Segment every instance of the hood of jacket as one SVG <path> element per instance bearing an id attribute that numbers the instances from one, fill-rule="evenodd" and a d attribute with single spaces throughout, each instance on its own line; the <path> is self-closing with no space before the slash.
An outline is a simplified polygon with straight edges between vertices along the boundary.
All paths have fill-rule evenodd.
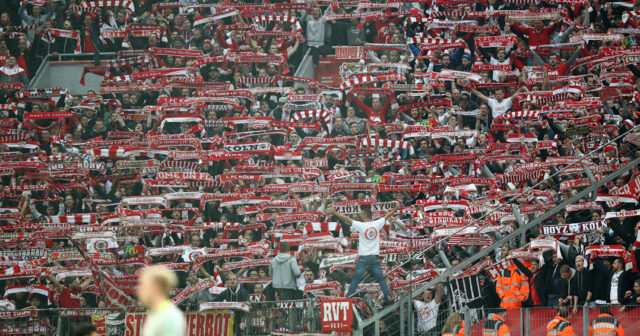
<path id="1" fill-rule="evenodd" d="M 284 263 L 290 260 L 293 256 L 287 253 L 280 253 L 273 259 L 278 263 Z"/>

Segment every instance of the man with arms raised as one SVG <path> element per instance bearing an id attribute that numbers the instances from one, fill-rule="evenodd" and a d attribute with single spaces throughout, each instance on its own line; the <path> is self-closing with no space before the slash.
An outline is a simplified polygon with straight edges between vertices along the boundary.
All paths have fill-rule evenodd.
<path id="1" fill-rule="evenodd" d="M 387 302 L 390 299 L 391 295 L 381 268 L 381 264 L 379 259 L 380 249 L 380 232 L 387 222 L 387 220 L 400 208 L 400 203 L 396 207 L 388 212 L 382 217 L 372 221 L 372 213 L 370 207 L 362 206 L 360 217 L 361 221 L 357 221 L 337 212 L 332 206 L 329 211 L 342 220 L 351 225 L 352 232 L 358 232 L 359 236 L 358 243 L 358 258 L 356 264 L 353 278 L 346 296 L 349 297 L 353 295 L 366 270 L 373 275 L 380 286 Z M 402 230 L 406 230 L 405 226 Z"/>

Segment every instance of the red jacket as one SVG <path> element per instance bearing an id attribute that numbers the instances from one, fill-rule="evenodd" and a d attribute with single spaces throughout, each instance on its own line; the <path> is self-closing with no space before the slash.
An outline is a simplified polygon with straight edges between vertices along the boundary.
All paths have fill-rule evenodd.
<path id="1" fill-rule="evenodd" d="M 529 37 L 529 46 L 534 46 L 550 44 L 550 40 L 551 36 L 558 26 L 559 24 L 555 23 L 549 27 L 545 27 L 540 31 L 538 31 L 534 28 L 528 28 L 522 27 L 516 24 L 512 24 L 511 27 L 512 30 L 518 33 L 526 35 Z"/>

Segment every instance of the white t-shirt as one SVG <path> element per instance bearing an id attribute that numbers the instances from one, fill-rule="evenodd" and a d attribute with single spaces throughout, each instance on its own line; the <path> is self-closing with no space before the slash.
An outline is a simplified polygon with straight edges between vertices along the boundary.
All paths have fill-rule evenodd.
<path id="1" fill-rule="evenodd" d="M 619 304 L 618 292 L 618 288 L 620 277 L 623 271 L 619 271 L 621 272 L 616 273 L 612 276 L 611 283 L 610 294 L 610 298 L 611 304 Z"/>
<path id="2" fill-rule="evenodd" d="M 489 98 L 487 104 L 491 109 L 493 118 L 495 118 L 505 113 L 512 108 L 512 101 L 511 97 L 507 98 L 503 99 L 503 101 L 499 103 L 496 99 Z"/>
<path id="3" fill-rule="evenodd" d="M 380 249 L 380 232 L 386 222 L 383 216 L 381 218 L 368 222 L 352 221 L 352 231 L 357 231 L 359 235 L 358 254 L 362 256 L 369 255 L 379 255 Z"/>
<path id="4" fill-rule="evenodd" d="M 436 327 L 437 318 L 439 306 L 434 299 L 427 303 L 418 300 L 414 300 L 414 304 L 418 313 L 417 332 L 425 332 L 430 330 Z"/>
<path id="5" fill-rule="evenodd" d="M 510 58 L 506 58 L 504 61 L 500 62 L 498 59 L 491 57 L 490 60 L 490 64 L 495 65 L 507 65 L 511 64 Z M 503 72 L 495 70 L 497 71 L 493 71 L 492 79 L 495 81 L 498 81 L 499 79 L 499 75 Z"/>

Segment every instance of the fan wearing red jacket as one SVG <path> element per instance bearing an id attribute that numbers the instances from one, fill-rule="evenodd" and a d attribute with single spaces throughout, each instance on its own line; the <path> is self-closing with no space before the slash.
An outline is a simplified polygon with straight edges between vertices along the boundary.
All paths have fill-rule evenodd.
<path id="1" fill-rule="evenodd" d="M 380 98 L 372 98 L 371 102 L 372 106 L 370 107 L 368 106 L 358 98 L 355 96 L 349 96 L 356 104 L 360 109 L 363 112 L 368 116 L 370 120 L 381 122 L 386 122 L 387 113 L 391 107 L 392 103 L 393 97 L 387 98 L 385 102 L 386 103 L 382 104 Z"/>
<path id="2" fill-rule="evenodd" d="M 538 53 L 533 49 L 532 52 L 536 65 L 543 65 L 548 71 L 548 75 L 550 79 L 554 79 L 560 76 L 564 76 L 568 71 L 571 64 L 576 60 L 579 55 L 582 48 L 577 48 L 574 52 L 569 58 L 566 62 L 561 62 L 560 56 L 556 54 L 552 53 L 549 57 L 549 62 L 545 63 Z"/>
<path id="3" fill-rule="evenodd" d="M 545 27 L 542 20 L 535 20 L 532 27 L 528 27 L 522 26 L 508 19 L 506 20 L 511 23 L 511 27 L 512 31 L 528 36 L 528 42 L 530 46 L 534 46 L 550 44 L 551 35 L 555 32 L 559 25 L 559 22 L 561 22 L 562 18 L 558 17 L 551 26 Z"/>

